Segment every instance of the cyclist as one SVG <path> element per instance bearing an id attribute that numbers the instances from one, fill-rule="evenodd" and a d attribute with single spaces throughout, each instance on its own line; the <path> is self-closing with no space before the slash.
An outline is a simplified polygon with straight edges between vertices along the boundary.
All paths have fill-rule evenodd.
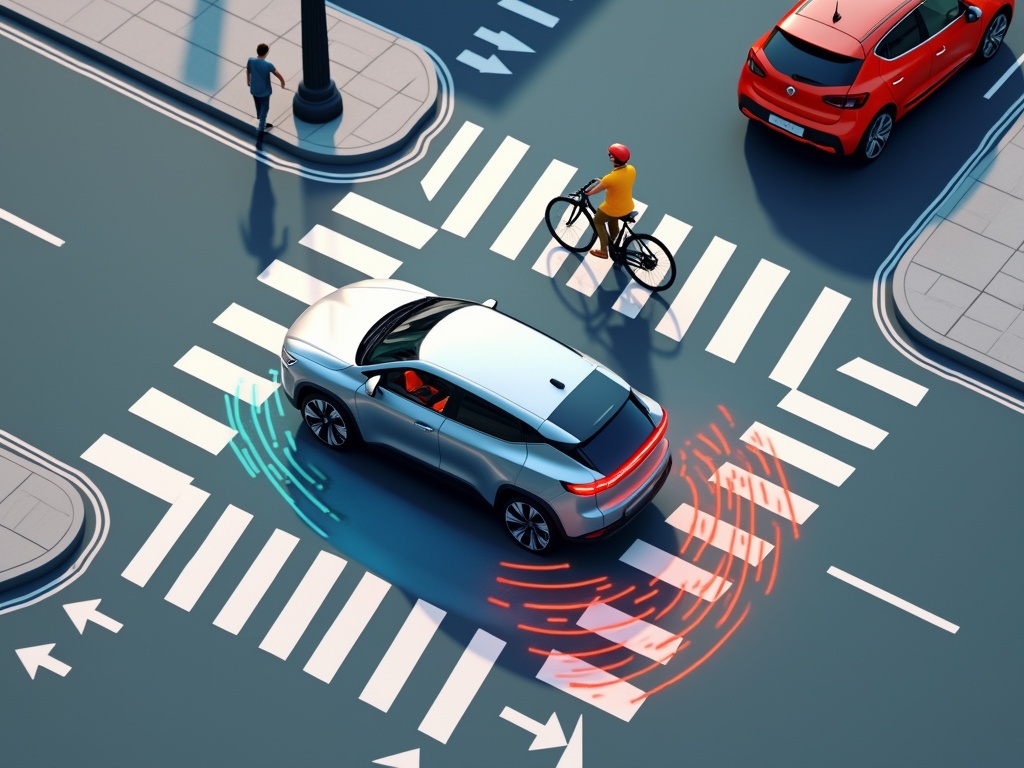
<path id="1" fill-rule="evenodd" d="M 608 155 L 613 165 L 613 170 L 603 177 L 597 185 L 587 191 L 588 197 L 606 190 L 605 198 L 594 215 L 594 225 L 600 241 L 600 247 L 589 252 L 599 258 L 608 258 L 609 229 L 612 240 L 619 234 L 619 217 L 627 215 L 633 211 L 634 205 L 632 190 L 636 174 L 634 166 L 628 164 L 630 152 L 626 146 L 620 143 L 614 143 L 608 147 Z"/>

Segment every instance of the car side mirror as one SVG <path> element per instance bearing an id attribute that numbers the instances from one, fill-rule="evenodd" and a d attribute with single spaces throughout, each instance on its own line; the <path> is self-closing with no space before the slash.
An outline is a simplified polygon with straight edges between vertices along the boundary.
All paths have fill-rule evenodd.
<path id="1" fill-rule="evenodd" d="M 490 309 L 496 308 L 497 304 L 497 300 L 492 298 L 486 300 L 482 302 L 482 306 L 488 308 L 492 308 Z"/>
<path id="2" fill-rule="evenodd" d="M 381 377 L 380 375 L 373 375 L 366 381 L 366 389 L 367 393 L 370 397 L 374 397 L 378 387 Z"/>
<path id="3" fill-rule="evenodd" d="M 981 19 L 983 14 L 980 8 L 973 6 L 968 6 L 965 16 L 967 23 L 973 23 Z"/>

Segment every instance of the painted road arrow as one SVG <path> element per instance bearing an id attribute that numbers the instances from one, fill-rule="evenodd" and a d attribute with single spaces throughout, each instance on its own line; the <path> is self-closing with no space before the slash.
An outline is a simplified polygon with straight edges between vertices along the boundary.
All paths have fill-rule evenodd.
<path id="1" fill-rule="evenodd" d="M 535 739 L 529 747 L 529 751 L 565 746 L 567 743 L 556 713 L 552 713 L 546 724 L 535 721 L 513 709 L 506 706 L 501 713 L 500 717 L 535 735 Z"/>
<path id="2" fill-rule="evenodd" d="M 37 671 L 40 667 L 45 668 L 64 678 L 71 669 L 71 666 L 50 656 L 50 651 L 55 647 L 55 643 L 16 649 L 16 653 L 32 679 L 34 679 Z"/>
<path id="3" fill-rule="evenodd" d="M 101 601 L 100 599 L 93 600 L 66 604 L 62 607 L 68 614 L 80 634 L 84 634 L 86 624 L 90 621 L 116 634 L 124 625 L 98 611 L 98 607 Z"/>
<path id="4" fill-rule="evenodd" d="M 457 60 L 477 70 L 482 73 L 495 74 L 511 74 L 511 72 L 500 60 L 497 56 L 493 54 L 486 59 L 482 56 L 468 50 L 464 50 L 457 56 Z"/>
<path id="5" fill-rule="evenodd" d="M 534 53 L 533 49 L 526 45 L 510 34 L 504 31 L 499 32 L 495 32 L 481 26 L 475 33 L 475 36 L 496 46 L 499 51 L 512 51 L 517 52 Z"/>
<path id="6" fill-rule="evenodd" d="M 374 763 L 391 768 L 419 768 L 419 757 L 420 751 L 418 748 L 412 750 L 371 761 Z"/>
<path id="7" fill-rule="evenodd" d="M 583 768 L 583 748 L 582 744 L 583 734 L 583 718 L 581 714 L 578 720 L 567 747 L 555 768 Z"/>

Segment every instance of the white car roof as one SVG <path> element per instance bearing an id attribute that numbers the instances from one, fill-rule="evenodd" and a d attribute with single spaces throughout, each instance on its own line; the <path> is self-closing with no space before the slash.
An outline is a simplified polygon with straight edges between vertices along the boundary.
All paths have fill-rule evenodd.
<path id="1" fill-rule="evenodd" d="M 555 409 L 597 366 L 570 348 L 535 329 L 497 311 L 480 305 L 470 305 L 449 314 L 437 323 L 425 337 L 419 349 L 419 359 L 452 372 L 546 420 Z M 563 384 L 563 389 L 552 383 L 552 379 Z"/>

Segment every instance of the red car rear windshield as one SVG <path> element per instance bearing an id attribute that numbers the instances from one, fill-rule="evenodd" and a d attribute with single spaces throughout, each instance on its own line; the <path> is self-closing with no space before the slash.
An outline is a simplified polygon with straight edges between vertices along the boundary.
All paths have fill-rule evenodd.
<path id="1" fill-rule="evenodd" d="M 838 54 L 816 46 L 776 28 L 763 48 L 764 55 L 775 69 L 794 80 L 816 86 L 833 87 L 848 87 L 853 84 L 863 64 L 863 60 Z"/>

